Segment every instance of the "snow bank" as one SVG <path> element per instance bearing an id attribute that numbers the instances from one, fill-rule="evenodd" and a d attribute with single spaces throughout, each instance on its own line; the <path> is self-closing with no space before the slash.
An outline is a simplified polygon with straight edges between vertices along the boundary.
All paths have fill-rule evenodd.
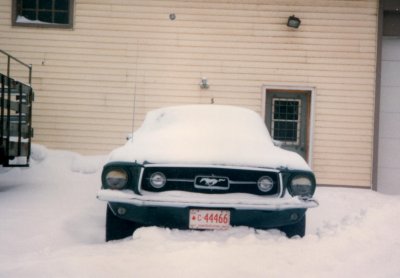
<path id="1" fill-rule="evenodd" d="M 321 206 L 307 211 L 307 235 L 303 238 L 288 239 L 277 230 L 264 231 L 241 227 L 223 231 L 183 231 L 152 227 L 138 229 L 130 239 L 104 243 L 105 204 L 95 199 L 100 183 L 101 167 L 94 169 L 106 161 L 106 156 L 84 157 L 69 152 L 48 150 L 36 145 L 34 151 L 41 159 L 32 161 L 32 166 L 27 169 L 12 169 L 8 171 L 0 171 L 0 277 L 151 277 L 281 277 L 364 277 L 368 278 L 383 277 L 400 277 L 400 223 L 400 196 L 388 196 L 367 190 L 338 188 L 318 188 L 316 194 Z"/>
<path id="2" fill-rule="evenodd" d="M 209 105 L 186 105 L 159 109 L 148 113 L 143 124 L 138 131 L 134 133 L 133 139 L 124 146 L 114 151 L 110 157 L 110 161 L 130 161 L 158 163 L 193 164 L 208 164 L 241 166 L 270 167 L 274 168 L 285 167 L 296 169 L 309 170 L 308 166 L 298 154 L 275 147 L 265 126 L 259 115 L 250 110 L 231 106 Z"/>

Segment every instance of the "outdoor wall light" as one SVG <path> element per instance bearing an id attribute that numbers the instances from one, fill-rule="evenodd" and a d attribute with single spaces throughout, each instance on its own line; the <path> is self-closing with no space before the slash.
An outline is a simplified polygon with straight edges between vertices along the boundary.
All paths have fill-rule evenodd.
<path id="1" fill-rule="evenodd" d="M 287 26 L 293 28 L 299 28 L 300 24 L 301 24 L 301 20 L 297 17 L 296 17 L 293 15 L 288 18 Z"/>
<path id="2" fill-rule="evenodd" d="M 209 87 L 208 81 L 207 78 L 203 77 L 200 82 L 200 84 L 199 84 L 201 89 L 208 89 Z"/>

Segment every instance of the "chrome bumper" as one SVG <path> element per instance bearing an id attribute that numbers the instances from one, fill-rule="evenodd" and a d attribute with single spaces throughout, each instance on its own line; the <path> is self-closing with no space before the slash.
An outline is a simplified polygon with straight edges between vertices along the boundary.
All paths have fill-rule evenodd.
<path id="1" fill-rule="evenodd" d="M 191 207 L 218 208 L 233 208 L 247 210 L 265 210 L 276 211 L 290 209 L 304 209 L 318 207 L 318 202 L 312 198 L 306 198 L 292 197 L 287 194 L 284 198 L 256 196 L 248 194 L 237 193 L 227 194 L 217 194 L 213 195 L 209 194 L 193 193 L 177 191 L 162 192 L 158 193 L 148 192 L 143 192 L 143 195 L 139 195 L 130 190 L 118 190 L 100 189 L 97 195 L 97 199 L 104 201 L 122 203 L 138 206 L 163 207 L 180 207 L 178 208 Z"/>

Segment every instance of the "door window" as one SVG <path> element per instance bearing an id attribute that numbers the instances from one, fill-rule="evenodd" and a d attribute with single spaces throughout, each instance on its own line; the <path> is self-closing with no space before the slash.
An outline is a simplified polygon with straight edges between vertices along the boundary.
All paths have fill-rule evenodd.
<path id="1" fill-rule="evenodd" d="M 286 144 L 291 145 L 298 145 L 300 141 L 301 106 L 301 99 L 296 99 L 274 98 L 273 97 L 272 112 L 271 135 L 274 140 L 278 140 Z"/>
<path id="2" fill-rule="evenodd" d="M 299 153 L 303 158 L 307 160 L 309 135 L 309 111 L 310 107 L 311 91 L 283 90 L 268 90 L 266 92 L 266 100 L 265 117 L 266 124 L 270 132 L 271 136 L 275 141 L 279 141 L 281 147 L 285 149 Z"/>

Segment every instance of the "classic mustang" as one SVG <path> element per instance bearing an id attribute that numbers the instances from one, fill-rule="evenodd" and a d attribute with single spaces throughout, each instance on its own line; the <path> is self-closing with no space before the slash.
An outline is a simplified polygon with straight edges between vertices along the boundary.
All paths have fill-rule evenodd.
<path id="1" fill-rule="evenodd" d="M 319 205 L 312 197 L 315 191 L 316 183 L 314 175 L 305 161 L 296 153 L 287 151 L 275 146 L 262 119 L 254 112 L 240 107 L 212 105 L 189 105 L 158 109 L 148 113 L 142 125 L 125 145 L 112 152 L 102 174 L 102 187 L 98 194 L 98 198 L 108 202 L 106 218 L 106 241 L 120 239 L 131 235 L 137 227 L 154 225 L 164 227 L 184 229 L 227 229 L 233 226 L 246 226 L 262 229 L 276 228 L 286 233 L 288 237 L 305 235 L 305 214 L 307 209 Z"/>

